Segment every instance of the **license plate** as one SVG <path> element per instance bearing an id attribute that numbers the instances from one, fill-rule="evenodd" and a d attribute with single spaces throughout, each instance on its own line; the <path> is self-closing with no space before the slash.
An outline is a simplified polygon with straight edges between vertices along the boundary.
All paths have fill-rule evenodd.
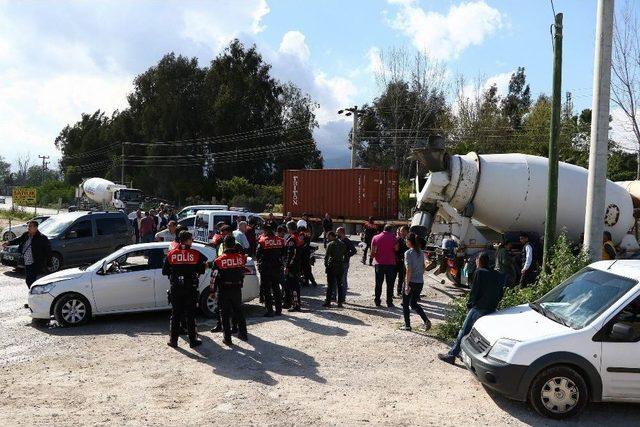
<path id="1" fill-rule="evenodd" d="M 467 368 L 470 368 L 471 366 L 471 360 L 469 356 L 463 351 L 461 353 L 461 357 L 463 362 Z"/>
<path id="2" fill-rule="evenodd" d="M 14 256 L 10 255 L 4 255 L 4 258 L 9 261 L 13 261 L 15 260 Z"/>

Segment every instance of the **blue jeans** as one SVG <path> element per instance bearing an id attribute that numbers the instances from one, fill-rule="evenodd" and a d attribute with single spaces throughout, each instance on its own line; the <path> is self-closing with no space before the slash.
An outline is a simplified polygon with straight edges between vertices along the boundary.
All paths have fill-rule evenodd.
<path id="1" fill-rule="evenodd" d="M 386 299 L 387 305 L 391 305 L 393 302 L 393 287 L 396 276 L 396 265 L 385 265 L 375 264 L 375 298 L 374 300 L 377 306 L 381 303 L 382 287 L 383 282 L 386 281 Z"/>
<path id="2" fill-rule="evenodd" d="M 155 234 L 151 233 L 141 237 L 140 241 L 142 242 L 140 243 L 149 243 L 154 242 L 155 238 Z"/>
<path id="3" fill-rule="evenodd" d="M 475 308 L 471 308 L 468 313 L 453 346 L 448 353 L 448 355 L 454 357 L 458 356 L 461 350 L 460 346 L 463 338 L 469 334 L 475 323 L 481 317 L 492 313 L 495 310 L 483 310 Z"/>
<path id="4" fill-rule="evenodd" d="M 342 283 L 344 291 L 344 294 L 345 296 L 348 288 L 348 284 L 347 280 L 348 280 L 349 261 L 348 261 L 344 263 L 343 267 L 344 271 L 343 269 Z"/>

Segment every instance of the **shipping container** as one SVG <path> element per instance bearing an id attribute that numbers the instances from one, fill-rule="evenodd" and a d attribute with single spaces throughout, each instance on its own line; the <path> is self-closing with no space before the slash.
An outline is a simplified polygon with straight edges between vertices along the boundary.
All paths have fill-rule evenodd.
<path id="1" fill-rule="evenodd" d="M 377 219 L 384 220 L 398 219 L 398 171 L 381 169 L 314 169 L 312 170 L 288 170 L 284 171 L 283 188 L 283 210 L 285 214 L 289 212 L 295 217 L 307 213 L 313 217 L 321 217 L 328 212 L 333 218 L 358 219 L 365 219 L 371 216 Z"/>

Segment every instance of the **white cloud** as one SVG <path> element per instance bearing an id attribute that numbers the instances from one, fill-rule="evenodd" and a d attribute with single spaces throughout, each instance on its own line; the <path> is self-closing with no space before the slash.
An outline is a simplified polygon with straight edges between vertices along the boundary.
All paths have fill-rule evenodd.
<path id="1" fill-rule="evenodd" d="M 310 56 L 310 50 L 305 41 L 305 35 L 299 31 L 288 31 L 283 37 L 278 50 L 281 54 L 292 55 L 302 62 L 306 62 Z"/>
<path id="2" fill-rule="evenodd" d="M 489 88 L 495 84 L 497 88 L 498 94 L 502 96 L 508 94 L 508 86 L 512 75 L 514 71 L 509 71 L 511 72 L 506 72 L 495 75 L 487 78 L 483 87 L 485 90 Z"/>
<path id="3" fill-rule="evenodd" d="M 366 55 L 368 61 L 368 65 L 367 70 L 374 75 L 382 72 L 384 67 L 383 60 L 382 62 L 381 52 L 379 48 L 374 46 L 369 49 Z"/>
<path id="4" fill-rule="evenodd" d="M 634 152 L 638 150 L 638 144 L 628 118 L 620 107 L 615 107 L 611 109 L 610 113 L 611 119 L 609 137 L 620 145 L 623 149 Z"/>
<path id="5" fill-rule="evenodd" d="M 482 44 L 487 37 L 503 26 L 503 15 L 496 9 L 489 6 L 483 1 L 471 1 L 451 6 L 446 16 L 436 12 L 426 11 L 414 1 L 408 0 L 401 1 L 393 0 L 391 4 L 400 4 L 400 9 L 390 23 L 392 27 L 410 37 L 415 47 L 421 51 L 426 51 L 432 58 L 445 60 L 457 57 L 462 51 L 471 46 Z"/>
<path id="6" fill-rule="evenodd" d="M 261 21 L 270 11 L 266 0 L 217 0 L 214 8 L 209 8 L 206 2 L 200 3 L 202 7 L 190 8 L 184 11 L 183 15 L 184 23 L 183 36 L 196 42 L 209 46 L 216 52 L 225 46 L 228 42 L 244 33 L 255 35 L 263 31 L 264 27 Z"/>

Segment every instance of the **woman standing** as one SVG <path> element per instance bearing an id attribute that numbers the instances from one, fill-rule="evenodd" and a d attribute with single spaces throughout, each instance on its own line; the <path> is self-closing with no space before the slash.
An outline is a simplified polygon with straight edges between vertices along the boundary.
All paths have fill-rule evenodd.
<path id="1" fill-rule="evenodd" d="M 406 240 L 407 245 L 409 249 L 404 253 L 404 260 L 406 271 L 403 298 L 403 312 L 405 324 L 399 329 L 409 331 L 412 329 L 410 325 L 410 311 L 411 307 L 422 319 L 424 324 L 424 330 L 430 330 L 431 323 L 423 309 L 418 302 L 424 283 L 425 259 L 419 243 L 416 233 L 409 233 Z"/>

